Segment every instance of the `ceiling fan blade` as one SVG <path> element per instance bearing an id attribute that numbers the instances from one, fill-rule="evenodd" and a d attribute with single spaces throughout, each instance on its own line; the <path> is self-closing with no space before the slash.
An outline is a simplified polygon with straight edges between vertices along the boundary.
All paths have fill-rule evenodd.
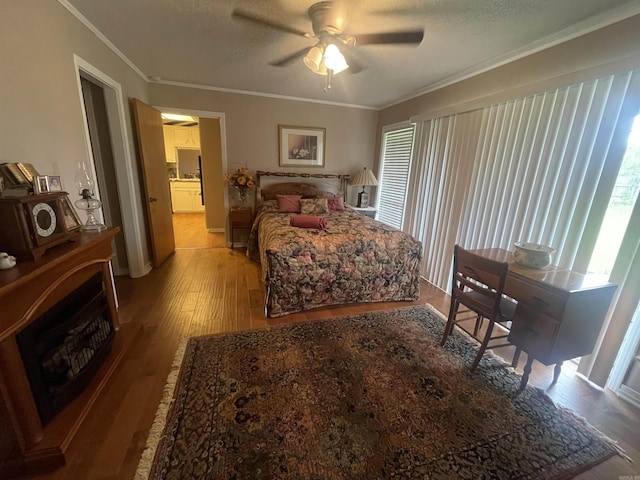
<path id="1" fill-rule="evenodd" d="M 394 32 L 371 34 L 356 35 L 357 45 L 370 45 L 393 44 L 419 44 L 423 40 L 424 34 L 424 30 L 416 30 L 414 31 Z"/>
<path id="2" fill-rule="evenodd" d="M 270 65 L 280 67 L 286 66 L 299 58 L 303 57 L 309 50 L 309 47 L 306 47 L 295 52 L 291 54 L 269 63 Z"/>
<path id="3" fill-rule="evenodd" d="M 289 33 L 309 38 L 314 37 L 310 33 L 299 30 L 283 23 L 278 22 L 256 14 L 239 9 L 234 9 L 232 12 L 232 17 L 251 22 L 283 31 Z"/>

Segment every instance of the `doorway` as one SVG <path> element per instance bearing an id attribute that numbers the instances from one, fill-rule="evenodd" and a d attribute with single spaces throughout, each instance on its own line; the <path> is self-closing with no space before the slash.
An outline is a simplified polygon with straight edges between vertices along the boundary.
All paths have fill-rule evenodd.
<path id="1" fill-rule="evenodd" d="M 104 87 L 94 82 L 85 75 L 81 74 L 80 79 L 84 103 L 91 150 L 94 159 L 95 175 L 102 206 L 101 212 L 95 212 L 103 215 L 105 224 L 119 227 L 121 231 L 114 238 L 114 249 L 117 255 L 112 262 L 113 271 L 115 275 L 128 275 L 128 263 L 124 236 L 122 230 L 122 214 L 118 197 L 118 192 L 110 130 L 105 99 Z"/>
<path id="2" fill-rule="evenodd" d="M 220 187 L 223 182 L 223 173 L 226 169 L 226 145 L 224 131 L 224 115 L 213 112 L 191 111 L 160 107 L 154 107 L 162 112 L 167 170 L 167 180 L 170 186 L 172 205 L 174 233 L 176 249 L 211 248 L 226 246 L 225 233 L 227 194 Z"/>
<path id="3" fill-rule="evenodd" d="M 77 86 L 81 111 L 85 128 L 87 155 L 95 179 L 95 161 L 93 155 L 81 80 L 85 78 L 102 88 L 107 121 L 109 128 L 111 150 L 116 179 L 116 192 L 111 191 L 112 198 L 116 198 L 121 210 L 122 233 L 126 251 L 126 263 L 129 275 L 133 278 L 143 277 L 151 270 L 151 266 L 146 257 L 147 249 L 143 227 L 144 223 L 143 215 L 138 195 L 139 190 L 138 173 L 131 156 L 129 134 L 126 126 L 125 101 L 120 84 L 78 56 L 74 54 L 74 63 L 77 74 Z M 96 188 L 98 199 L 101 195 L 100 185 Z"/>

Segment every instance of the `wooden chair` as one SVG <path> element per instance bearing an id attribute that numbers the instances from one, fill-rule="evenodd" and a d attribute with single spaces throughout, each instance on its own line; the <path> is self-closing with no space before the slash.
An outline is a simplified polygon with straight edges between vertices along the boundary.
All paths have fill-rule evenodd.
<path id="1" fill-rule="evenodd" d="M 455 244 L 454 251 L 454 260 L 450 309 L 441 344 L 445 344 L 447 338 L 452 332 L 455 324 L 481 342 L 480 348 L 470 368 L 471 372 L 475 370 L 491 340 L 505 340 L 505 342 L 490 346 L 494 348 L 511 345 L 506 339 L 509 333 L 492 336 L 495 324 L 499 324 L 508 331 L 515 311 L 516 303 L 504 297 L 503 292 L 508 269 L 508 263 L 495 261 L 472 253 Z M 475 319 L 475 325 L 473 333 L 462 327 L 459 322 Z M 485 318 L 489 321 L 484 338 L 478 339 L 478 333 Z M 516 349 L 511 366 L 516 366 L 519 359 L 520 349 Z M 465 313 L 471 313 L 471 316 L 464 316 Z M 466 309 L 460 310 L 462 304 Z"/>

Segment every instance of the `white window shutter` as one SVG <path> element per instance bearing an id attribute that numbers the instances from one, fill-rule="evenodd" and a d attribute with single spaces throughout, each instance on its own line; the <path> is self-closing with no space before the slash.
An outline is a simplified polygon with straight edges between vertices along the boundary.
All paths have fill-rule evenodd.
<path id="1" fill-rule="evenodd" d="M 381 222 L 399 229 L 402 227 L 409 174 L 411 162 L 415 125 L 399 128 L 385 132 L 383 138 L 379 193 L 377 206 L 378 210 L 376 218 Z"/>

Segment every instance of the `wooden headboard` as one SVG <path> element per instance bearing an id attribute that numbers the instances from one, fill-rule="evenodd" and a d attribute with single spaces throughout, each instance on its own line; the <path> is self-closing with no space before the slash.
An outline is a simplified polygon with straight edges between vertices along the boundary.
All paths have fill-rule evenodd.
<path id="1" fill-rule="evenodd" d="M 319 194 L 329 194 L 335 196 L 341 195 L 346 202 L 347 189 L 351 175 L 298 173 L 290 172 L 273 172 L 257 171 L 255 175 L 256 181 L 256 198 L 257 202 L 263 201 L 263 194 L 273 195 L 278 194 L 298 194 L 309 197 L 313 197 Z M 264 187 L 261 182 L 262 177 L 280 177 L 284 179 L 295 179 L 298 181 L 288 181 L 271 185 Z M 333 183 L 316 182 L 312 183 L 299 182 L 299 179 L 306 179 L 337 180 Z"/>

